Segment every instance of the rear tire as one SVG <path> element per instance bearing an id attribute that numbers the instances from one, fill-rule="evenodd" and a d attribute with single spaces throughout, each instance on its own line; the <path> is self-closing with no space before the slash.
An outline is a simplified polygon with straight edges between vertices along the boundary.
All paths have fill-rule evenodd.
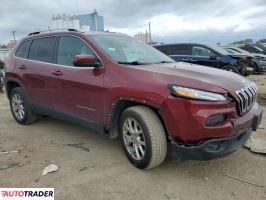
<path id="1" fill-rule="evenodd" d="M 227 65 L 225 66 L 221 69 L 232 72 L 239 74 L 240 74 L 239 70 L 234 66 L 230 65 Z"/>
<path id="2" fill-rule="evenodd" d="M 149 108 L 145 106 L 136 106 L 127 109 L 123 112 L 120 121 L 120 129 L 121 141 L 124 151 L 128 158 L 131 163 L 138 168 L 143 169 L 149 169 L 153 168 L 157 166 L 163 162 L 166 156 L 167 150 L 167 143 L 165 131 L 161 121 L 155 112 Z"/>
<path id="3" fill-rule="evenodd" d="M 12 90 L 10 96 L 10 100 L 9 98 L 11 112 L 14 118 L 19 124 L 26 125 L 34 122 L 38 119 L 38 115 L 30 108 L 30 105 L 26 97 L 25 93 L 21 87 L 17 87 Z"/>

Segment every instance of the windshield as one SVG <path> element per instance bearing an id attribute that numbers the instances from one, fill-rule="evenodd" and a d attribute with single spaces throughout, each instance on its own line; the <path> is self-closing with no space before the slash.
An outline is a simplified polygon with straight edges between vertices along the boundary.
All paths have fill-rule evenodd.
<path id="1" fill-rule="evenodd" d="M 225 48 L 226 51 L 232 54 L 240 54 L 242 52 L 238 52 L 232 49 L 229 49 Z"/>
<path id="2" fill-rule="evenodd" d="M 251 54 L 249 52 L 244 50 L 240 48 L 235 47 L 233 48 L 236 52 L 237 51 L 241 53 L 248 54 L 246 55 Z"/>
<path id="3" fill-rule="evenodd" d="M 109 56 L 115 61 L 122 64 L 148 64 L 163 63 L 174 62 L 173 60 L 159 51 L 145 43 L 139 41 L 133 38 L 125 36 L 103 35 L 93 35 L 95 36 L 91 36 L 91 37 L 104 51 Z"/>

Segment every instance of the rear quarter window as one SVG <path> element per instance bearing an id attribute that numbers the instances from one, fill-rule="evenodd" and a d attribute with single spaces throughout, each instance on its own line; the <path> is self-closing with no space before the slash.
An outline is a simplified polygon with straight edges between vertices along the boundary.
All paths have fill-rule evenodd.
<path id="1" fill-rule="evenodd" d="M 42 38 L 34 39 L 32 42 L 29 53 L 29 59 L 44 62 L 53 63 L 54 61 L 54 54 L 56 39 L 56 37 L 44 37 L 46 38 Z"/>
<path id="2" fill-rule="evenodd" d="M 18 48 L 15 54 L 15 56 L 19 57 L 20 58 L 26 58 L 28 57 L 28 53 L 31 42 L 32 41 L 24 41 Z"/>

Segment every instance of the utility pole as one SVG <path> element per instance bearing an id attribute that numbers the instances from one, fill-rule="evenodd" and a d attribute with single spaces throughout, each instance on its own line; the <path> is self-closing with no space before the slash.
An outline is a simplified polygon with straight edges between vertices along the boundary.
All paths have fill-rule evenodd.
<path id="1" fill-rule="evenodd" d="M 16 43 L 16 39 L 15 35 L 16 31 L 12 31 L 14 42 L 15 43 Z"/>

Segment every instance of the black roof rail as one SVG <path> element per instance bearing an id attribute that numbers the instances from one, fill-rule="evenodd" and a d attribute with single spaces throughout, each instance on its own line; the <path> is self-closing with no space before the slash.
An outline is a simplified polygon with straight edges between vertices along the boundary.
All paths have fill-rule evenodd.
<path id="1" fill-rule="evenodd" d="M 53 29 L 38 31 L 32 32 L 27 35 L 29 36 L 34 35 L 42 33 L 50 32 L 63 31 L 67 31 L 80 32 L 80 31 L 73 28 L 68 28 L 70 29 Z"/>

